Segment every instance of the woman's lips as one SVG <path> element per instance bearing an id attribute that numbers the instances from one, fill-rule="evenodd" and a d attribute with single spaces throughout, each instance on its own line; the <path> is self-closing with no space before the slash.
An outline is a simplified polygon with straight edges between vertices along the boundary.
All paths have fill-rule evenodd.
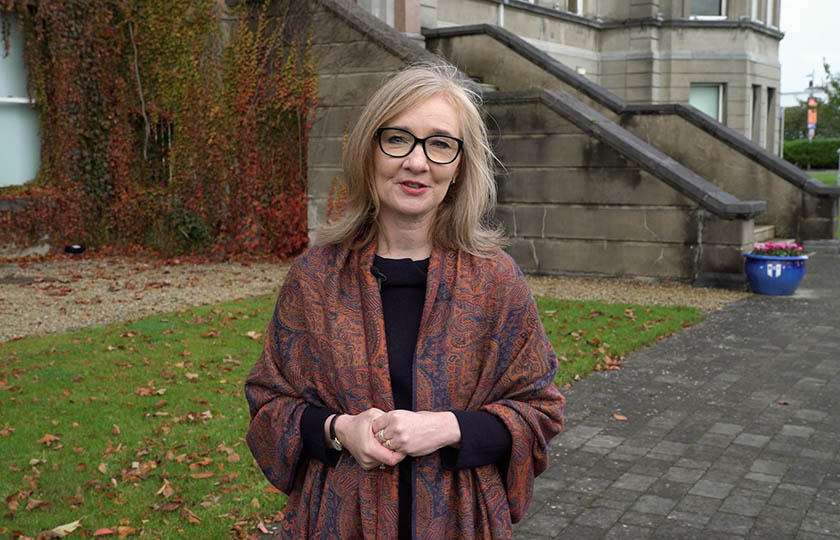
<path id="1" fill-rule="evenodd" d="M 404 192 L 411 195 L 419 195 L 425 192 L 429 188 L 426 185 L 418 182 L 410 181 L 404 181 L 399 183 L 400 184 Z"/>

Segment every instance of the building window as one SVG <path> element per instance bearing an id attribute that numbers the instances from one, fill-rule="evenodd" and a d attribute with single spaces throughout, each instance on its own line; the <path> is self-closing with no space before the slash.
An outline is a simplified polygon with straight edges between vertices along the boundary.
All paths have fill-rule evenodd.
<path id="1" fill-rule="evenodd" d="M 40 166 L 40 145 L 38 113 L 29 100 L 26 85 L 26 72 L 23 55 L 23 36 L 19 21 L 13 17 L 4 17 L 0 12 L 0 24 L 8 25 L 9 52 L 6 57 L 0 48 L 0 165 L 0 186 L 21 185 L 35 177 Z"/>
<path id="2" fill-rule="evenodd" d="M 752 103 L 751 112 L 751 138 L 755 143 L 760 143 L 761 115 L 761 85 L 752 85 L 752 94 L 751 99 Z"/>
<path id="3" fill-rule="evenodd" d="M 777 104 L 776 101 L 776 89 L 768 87 L 767 90 L 766 118 L 766 148 L 775 154 L 775 142 L 774 138 L 775 134 Z"/>
<path id="4" fill-rule="evenodd" d="M 689 103 L 701 111 L 720 122 L 723 122 L 724 84 L 692 83 L 690 89 Z"/>
<path id="5" fill-rule="evenodd" d="M 582 15 L 583 10 L 582 8 L 583 0 L 569 0 L 568 5 L 568 11 L 575 14 Z"/>
<path id="6" fill-rule="evenodd" d="M 752 20 L 759 20 L 758 0 L 751 0 L 751 11 L 750 16 Z"/>
<path id="7" fill-rule="evenodd" d="M 698 18 L 726 18 L 726 0 L 690 0 L 690 16 Z"/>

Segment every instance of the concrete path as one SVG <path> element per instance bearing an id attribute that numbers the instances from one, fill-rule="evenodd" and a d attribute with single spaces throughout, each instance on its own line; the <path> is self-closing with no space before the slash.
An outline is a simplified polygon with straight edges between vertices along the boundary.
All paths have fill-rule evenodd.
<path id="1" fill-rule="evenodd" d="M 794 297 L 753 296 L 712 314 L 697 326 L 631 356 L 621 371 L 594 374 L 565 392 L 567 399 L 567 429 L 551 443 L 551 466 L 537 481 L 534 499 L 527 517 L 516 529 L 516 539 L 555 538 L 580 540 L 599 539 L 780 539 L 817 540 L 840 539 L 840 274 L 840 255 L 819 252 L 809 260 L 805 279 Z M 614 419 L 614 412 L 628 417 L 625 422 Z"/>

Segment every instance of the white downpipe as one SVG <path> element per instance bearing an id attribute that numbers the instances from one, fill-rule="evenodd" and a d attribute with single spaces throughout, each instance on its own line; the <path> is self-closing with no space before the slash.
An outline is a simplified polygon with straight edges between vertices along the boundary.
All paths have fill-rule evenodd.
<path id="1" fill-rule="evenodd" d="M 504 0 L 498 5 L 497 14 L 497 26 L 504 28 L 504 7 L 508 0 Z"/>

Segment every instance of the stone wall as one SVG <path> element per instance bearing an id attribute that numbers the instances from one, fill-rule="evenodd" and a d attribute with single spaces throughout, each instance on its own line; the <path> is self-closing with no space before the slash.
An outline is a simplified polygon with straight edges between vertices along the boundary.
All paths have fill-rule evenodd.
<path id="1" fill-rule="evenodd" d="M 351 130 L 363 107 L 373 93 L 390 74 L 413 62 L 437 59 L 416 42 L 406 38 L 383 22 L 340 0 L 320 0 L 312 2 L 313 49 L 318 59 L 317 64 L 319 79 L 319 108 L 310 136 L 308 158 L 308 191 L 309 201 L 308 224 L 311 237 L 325 216 L 330 186 L 341 177 L 342 139 Z"/>
<path id="2" fill-rule="evenodd" d="M 785 181 L 749 157 L 735 150 L 724 142 L 675 114 L 627 114 L 622 119 L 622 126 L 693 170 L 700 173 L 707 179 L 740 199 L 751 200 L 767 200 L 767 210 L 755 219 L 758 225 L 773 224 L 777 235 L 783 237 L 800 238 L 799 224 L 801 197 L 799 188 Z"/>
<path id="3" fill-rule="evenodd" d="M 752 218 L 721 219 L 627 158 L 615 148 L 577 126 L 538 101 L 513 101 L 490 99 L 487 105 L 490 125 L 498 127 L 494 146 L 506 170 L 499 175 L 499 197 L 496 216 L 511 237 L 510 252 L 525 271 L 546 274 L 582 273 L 676 279 L 742 286 L 741 252 L 752 240 Z"/>

